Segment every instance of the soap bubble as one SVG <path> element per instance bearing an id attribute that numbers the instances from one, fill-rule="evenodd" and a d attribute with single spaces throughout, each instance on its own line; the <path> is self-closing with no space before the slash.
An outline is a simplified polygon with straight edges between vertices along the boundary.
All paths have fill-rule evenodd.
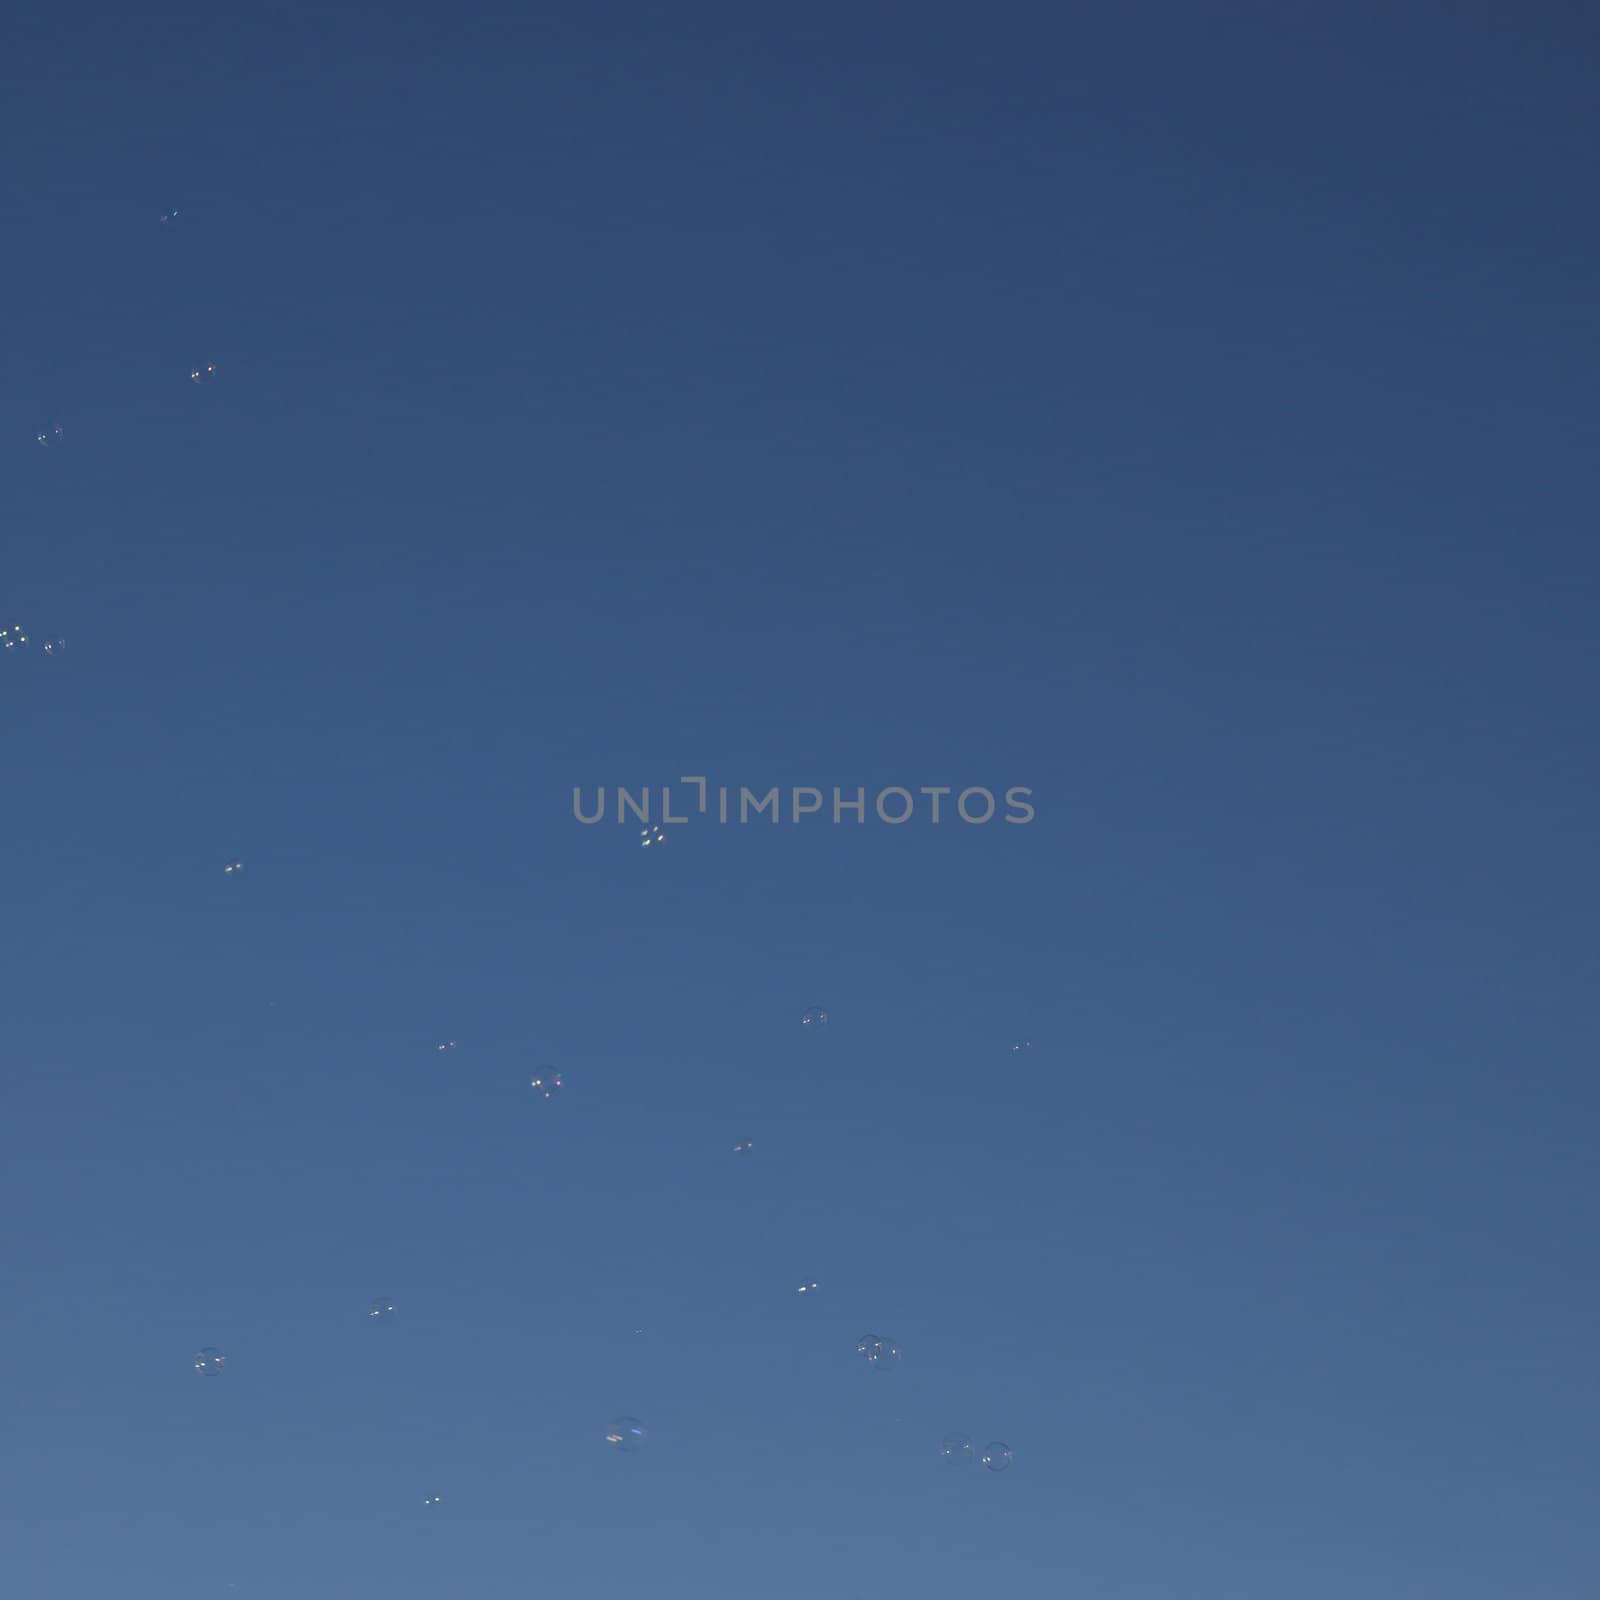
<path id="1" fill-rule="evenodd" d="M 7 650 L 20 646 L 26 645 L 28 638 L 18 625 L 14 625 L 7 628 L 0 628 L 0 644 Z"/>
<path id="2" fill-rule="evenodd" d="M 172 223 L 180 213 L 175 209 L 168 213 L 161 214 L 160 219 L 161 224 L 168 225 Z"/>
<path id="3" fill-rule="evenodd" d="M 58 652 L 63 648 L 65 643 L 64 639 L 46 640 L 43 645 L 43 652 L 47 655 L 52 655 Z"/>
<path id="4" fill-rule="evenodd" d="M 225 874 L 233 874 L 242 871 L 242 860 L 235 860 L 225 865 Z"/>
<path id="5" fill-rule="evenodd" d="M 798 1286 L 797 1292 L 803 1295 L 820 1293 L 821 1286 L 820 1282 L 813 1280 L 807 1280 Z"/>
<path id="6" fill-rule="evenodd" d="M 1032 1047 L 1032 1041 L 1024 1039 L 1014 1043 L 1011 1047 L 1012 1054 L 1025 1054 L 1031 1051 Z"/>
<path id="7" fill-rule="evenodd" d="M 547 1100 L 557 1096 L 564 1086 L 562 1074 L 554 1067 L 546 1065 L 540 1067 L 530 1083 L 533 1090 Z"/>
<path id="8" fill-rule="evenodd" d="M 423 1502 L 425 1506 L 436 1506 L 442 1503 L 442 1496 L 435 1495 L 426 1497 Z"/>
<path id="9" fill-rule="evenodd" d="M 646 1434 L 643 1425 L 635 1418 L 625 1416 L 615 1419 L 609 1426 L 605 1435 L 606 1442 L 623 1453 L 637 1453 L 644 1441 Z"/>
<path id="10" fill-rule="evenodd" d="M 212 381 L 216 373 L 215 364 L 207 363 L 193 368 L 189 374 L 190 380 L 197 384 L 205 384 Z"/>
<path id="11" fill-rule="evenodd" d="M 641 829 L 641 847 L 646 847 L 664 842 L 666 837 L 664 831 L 660 826 L 650 825 Z"/>
<path id="12" fill-rule="evenodd" d="M 733 1153 L 744 1153 L 750 1151 L 753 1147 L 753 1140 L 744 1140 L 734 1146 Z"/>
<path id="13" fill-rule="evenodd" d="M 890 1370 L 900 1358 L 901 1352 L 897 1345 L 874 1334 L 866 1334 L 858 1342 L 858 1353 L 873 1369 Z"/>
<path id="14" fill-rule="evenodd" d="M 194 1359 L 194 1368 L 197 1373 L 208 1376 L 220 1375 L 223 1370 L 226 1359 L 222 1352 L 214 1347 L 205 1347 L 198 1352 Z"/>
<path id="15" fill-rule="evenodd" d="M 940 1451 L 942 1459 L 948 1463 L 958 1465 L 970 1463 L 974 1458 L 975 1452 L 973 1440 L 969 1435 L 956 1433 L 947 1435 L 941 1442 Z"/>
<path id="16" fill-rule="evenodd" d="M 990 1471 L 1001 1472 L 1007 1469 L 1012 1462 L 1013 1454 L 1009 1446 L 1002 1442 L 995 1441 L 985 1446 L 982 1456 L 983 1463 Z"/>
<path id="17" fill-rule="evenodd" d="M 64 432 L 59 424 L 37 432 L 36 439 L 39 445 L 46 448 L 53 448 L 62 444 L 64 437 Z"/>
<path id="18" fill-rule="evenodd" d="M 378 1321 L 386 1321 L 393 1318 L 395 1309 L 393 1301 L 384 1296 L 373 1299 L 368 1309 L 368 1315 L 371 1320 Z"/>
<path id="19" fill-rule="evenodd" d="M 452 1040 L 448 1040 L 438 1044 L 437 1049 L 438 1052 L 445 1052 L 456 1048 L 456 1041 Z"/>
<path id="20" fill-rule="evenodd" d="M 828 1014 L 825 1010 L 819 1007 L 809 1007 L 803 1014 L 801 1020 L 803 1026 L 814 1027 L 820 1027 L 826 1025 L 829 1019 Z"/>

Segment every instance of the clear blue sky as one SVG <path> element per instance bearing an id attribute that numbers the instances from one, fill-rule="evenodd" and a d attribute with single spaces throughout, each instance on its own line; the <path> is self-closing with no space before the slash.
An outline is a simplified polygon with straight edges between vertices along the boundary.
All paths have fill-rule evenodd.
<path id="1" fill-rule="evenodd" d="M 1 659 L 0 1592 L 26 1600 L 724 1600 L 1434 1600 L 1579 1600 L 1600 1591 L 1595 1033 L 1597 32 L 1588 8 L 1405 5 L 731 5 L 144 11 L 99 3 L 20 17 L 7 40 L 0 618 L 33 638 Z M 1032 824 L 686 825 L 643 852 L 632 828 L 573 821 L 571 786 L 667 784 L 686 773 L 737 786 L 1030 785 Z M 939 1462 L 947 1431 L 1014 1448 L 1007 1474 Z M 905 1347 L 899 1372 L 867 1372 L 853 1347 L 869 1329 Z M 601 1437 L 623 1411 L 650 1430 L 632 1459 Z M 549 1104 L 527 1086 L 542 1061 L 567 1075 Z M 220 1379 L 190 1370 L 202 1344 L 228 1352 Z"/>

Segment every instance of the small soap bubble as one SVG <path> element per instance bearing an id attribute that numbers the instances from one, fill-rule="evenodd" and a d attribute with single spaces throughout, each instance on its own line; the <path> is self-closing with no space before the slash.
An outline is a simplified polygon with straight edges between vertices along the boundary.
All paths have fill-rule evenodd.
<path id="1" fill-rule="evenodd" d="M 242 871 L 242 860 L 235 860 L 225 865 L 225 873 L 230 875 Z"/>
<path id="2" fill-rule="evenodd" d="M 47 655 L 54 655 L 63 649 L 66 640 L 59 639 L 48 640 L 43 643 L 43 652 Z"/>
<path id="3" fill-rule="evenodd" d="M 551 1099 L 560 1093 L 564 1086 L 562 1074 L 552 1066 L 541 1066 L 532 1080 L 531 1086 L 535 1092 L 547 1100 Z"/>
<path id="4" fill-rule="evenodd" d="M 801 1018 L 802 1026 L 811 1027 L 821 1027 L 826 1025 L 829 1020 L 828 1012 L 820 1007 L 813 1006 L 806 1009 Z"/>
<path id="5" fill-rule="evenodd" d="M 393 1301 L 389 1298 L 380 1296 L 372 1301 L 368 1309 L 369 1319 L 375 1321 L 387 1321 L 393 1318 L 395 1310 Z"/>
<path id="6" fill-rule="evenodd" d="M 169 225 L 181 214 L 176 209 L 167 213 L 161 214 L 160 221 L 162 225 Z"/>
<path id="7" fill-rule="evenodd" d="M 819 1281 L 809 1280 L 799 1284 L 797 1291 L 800 1295 L 814 1294 L 818 1293 L 822 1287 Z"/>
<path id="8" fill-rule="evenodd" d="M 941 1441 L 940 1450 L 942 1459 L 949 1464 L 960 1465 L 970 1463 L 975 1457 L 974 1442 L 970 1436 L 957 1433 L 948 1435 Z"/>
<path id="9" fill-rule="evenodd" d="M 189 375 L 191 381 L 197 384 L 204 384 L 209 383 L 214 379 L 216 372 L 215 364 L 207 363 L 191 369 Z"/>
<path id="10" fill-rule="evenodd" d="M 640 841 L 641 847 L 647 847 L 665 842 L 665 834 L 663 829 L 656 825 L 642 827 Z"/>
<path id="11" fill-rule="evenodd" d="M 45 448 L 52 448 L 62 445 L 64 438 L 62 426 L 57 425 L 41 430 L 36 435 L 37 444 Z"/>
<path id="12" fill-rule="evenodd" d="M 637 1453 L 644 1441 L 646 1434 L 643 1425 L 635 1418 L 624 1416 L 616 1419 L 610 1424 L 605 1434 L 606 1442 L 621 1452 L 630 1454 Z"/>
<path id="13" fill-rule="evenodd" d="M 448 1040 L 438 1044 L 437 1051 L 442 1053 L 456 1048 L 456 1041 L 452 1040 Z"/>
<path id="14" fill-rule="evenodd" d="M 1026 1054 L 1033 1048 L 1032 1041 L 1024 1039 L 1014 1043 L 1011 1047 L 1012 1054 Z"/>
<path id="15" fill-rule="evenodd" d="M 982 1456 L 983 1465 L 991 1471 L 1001 1472 L 1007 1469 L 1012 1462 L 1013 1454 L 1009 1446 L 1002 1442 L 995 1441 L 985 1446 Z"/>
<path id="16" fill-rule="evenodd" d="M 425 1506 L 437 1506 L 442 1503 L 442 1496 L 435 1495 L 426 1497 L 423 1502 Z"/>
<path id="17" fill-rule="evenodd" d="M 753 1140 L 744 1140 L 734 1146 L 733 1153 L 746 1153 L 753 1149 Z"/>
<path id="18" fill-rule="evenodd" d="M 220 1350 L 214 1347 L 206 1347 L 198 1351 L 194 1359 L 194 1368 L 197 1373 L 208 1376 L 220 1375 L 225 1365 L 226 1358 Z"/>
<path id="19" fill-rule="evenodd" d="M 857 1352 L 872 1368 L 891 1371 L 901 1355 L 900 1348 L 890 1340 L 886 1340 L 874 1334 L 866 1334 L 858 1341 Z"/>

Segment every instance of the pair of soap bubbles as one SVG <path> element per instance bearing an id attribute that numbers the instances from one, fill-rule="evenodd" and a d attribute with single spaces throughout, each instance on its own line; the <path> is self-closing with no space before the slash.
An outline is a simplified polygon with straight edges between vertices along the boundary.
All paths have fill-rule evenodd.
<path id="1" fill-rule="evenodd" d="M 858 1341 L 857 1352 L 873 1370 L 892 1370 L 901 1357 L 901 1349 L 895 1342 L 870 1333 L 865 1335 Z"/>
<path id="2" fill-rule="evenodd" d="M 630 1416 L 620 1416 L 610 1423 L 604 1435 L 606 1442 L 621 1453 L 634 1454 L 640 1450 L 646 1438 L 646 1430 L 639 1420 Z"/>
<path id="3" fill-rule="evenodd" d="M 957 1433 L 948 1435 L 941 1441 L 940 1451 L 943 1461 L 953 1465 L 969 1464 L 977 1454 L 971 1436 Z M 992 1441 L 984 1447 L 981 1457 L 984 1466 L 994 1472 L 1001 1472 L 1007 1469 L 1012 1462 L 1013 1454 L 1009 1446 L 1000 1441 Z"/>

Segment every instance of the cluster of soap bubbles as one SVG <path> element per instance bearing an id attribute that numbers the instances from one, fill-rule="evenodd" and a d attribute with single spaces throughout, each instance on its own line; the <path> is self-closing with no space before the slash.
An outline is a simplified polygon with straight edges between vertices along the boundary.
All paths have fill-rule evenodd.
<path id="1" fill-rule="evenodd" d="M 17 624 L 6 628 L 0 628 L 0 646 L 7 650 L 26 645 L 28 641 L 27 636 Z"/>
<path id="2" fill-rule="evenodd" d="M 954 1433 L 948 1435 L 941 1441 L 940 1452 L 942 1458 L 947 1464 L 958 1465 L 971 1464 L 976 1454 L 973 1439 L 967 1434 Z M 1013 1456 L 1010 1447 L 1001 1441 L 993 1441 L 984 1447 L 981 1457 L 984 1466 L 994 1472 L 1004 1471 L 1011 1463 Z"/>
<path id="3" fill-rule="evenodd" d="M 1014 1457 L 1010 1447 L 1002 1441 L 990 1441 L 979 1454 L 970 1435 L 952 1432 L 940 1442 L 940 1458 L 952 1465 L 966 1465 L 978 1458 L 991 1473 L 1007 1471 Z M 870 1332 L 858 1339 L 857 1354 L 873 1371 L 894 1371 L 902 1357 L 901 1347 L 894 1341 Z M 616 1417 L 606 1428 L 604 1440 L 621 1454 L 636 1454 L 646 1441 L 646 1428 L 637 1418 L 625 1415 Z M 548 1101 L 564 1087 L 562 1074 L 553 1066 L 541 1065 L 530 1083 L 534 1091 Z M 220 1376 L 227 1358 L 216 1347 L 204 1347 L 194 1358 L 195 1371 L 206 1376 Z M 388 1322 L 395 1316 L 394 1302 L 385 1295 L 371 1300 L 366 1315 L 372 1322 Z M 806 1026 L 821 1026 L 827 1023 L 827 1013 L 819 1007 L 810 1007 L 801 1018 Z M 821 1281 L 809 1278 L 797 1284 L 796 1294 L 815 1297 L 822 1289 Z M 742 1140 L 733 1147 L 736 1154 L 752 1150 L 754 1140 Z M 435 1494 L 424 1498 L 424 1505 L 437 1506 L 443 1499 Z M 439 1052 L 456 1048 L 454 1039 L 437 1044 Z M 243 863 L 235 861 L 226 868 L 229 873 L 240 869 Z M 1030 1047 L 1025 1040 L 1012 1049 L 1024 1050 Z"/>
<path id="4" fill-rule="evenodd" d="M 666 836 L 663 829 L 657 825 L 652 825 L 642 828 L 640 841 L 641 847 L 647 847 L 665 842 Z"/>

